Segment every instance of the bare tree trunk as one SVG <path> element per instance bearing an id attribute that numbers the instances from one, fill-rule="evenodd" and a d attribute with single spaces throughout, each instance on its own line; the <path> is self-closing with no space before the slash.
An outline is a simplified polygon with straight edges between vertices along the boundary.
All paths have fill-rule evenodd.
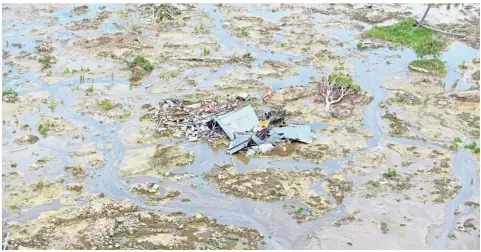
<path id="1" fill-rule="evenodd" d="M 325 110 L 327 113 L 330 109 L 331 103 L 327 101 L 326 101 L 325 106 Z"/>
<path id="2" fill-rule="evenodd" d="M 419 22 L 418 23 L 416 27 L 416 28 L 420 27 L 422 23 L 427 15 L 431 7 L 431 6 L 429 3 L 428 6 L 423 16 Z"/>

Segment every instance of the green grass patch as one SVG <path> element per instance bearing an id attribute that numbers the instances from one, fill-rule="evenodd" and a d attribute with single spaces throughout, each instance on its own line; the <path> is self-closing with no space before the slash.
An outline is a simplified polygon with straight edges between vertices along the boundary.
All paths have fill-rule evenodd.
<path id="1" fill-rule="evenodd" d="M 147 71 L 152 71 L 154 67 L 154 65 L 149 61 L 143 57 L 141 56 L 136 56 L 133 61 L 132 64 L 133 67 L 140 67 Z"/>
<path id="2" fill-rule="evenodd" d="M 12 95 L 17 96 L 17 92 L 13 89 L 11 88 L 9 88 L 7 89 L 2 92 L 2 96 L 8 95 Z"/>
<path id="3" fill-rule="evenodd" d="M 401 44 L 406 45 L 412 46 L 416 44 L 432 38 L 432 31 L 428 29 L 420 27 L 415 29 L 416 20 L 413 18 L 409 18 L 404 20 L 399 23 L 389 26 L 379 27 L 375 27 L 370 30 L 366 32 L 365 36 L 371 38 L 381 39 Z"/>
<path id="4" fill-rule="evenodd" d="M 438 59 L 425 59 L 421 60 L 416 60 L 411 62 L 410 65 L 415 66 L 413 67 L 421 68 L 433 73 L 446 74 L 447 72 L 446 66 L 445 66 L 444 62 Z"/>
<path id="5" fill-rule="evenodd" d="M 434 57 L 434 58 L 438 58 L 441 56 L 441 52 L 443 51 L 447 44 L 439 40 L 431 38 L 414 44 L 413 48 L 416 54 L 419 59 L 423 59 L 427 56 L 430 55 Z"/>
<path id="6" fill-rule="evenodd" d="M 462 143 L 462 139 L 459 137 L 455 137 L 454 140 L 455 143 Z"/>
<path id="7" fill-rule="evenodd" d="M 465 144 L 464 147 L 468 149 L 474 150 L 478 147 L 476 142 L 474 140 L 473 142 L 469 144 Z"/>
<path id="8" fill-rule="evenodd" d="M 113 108 L 113 104 L 108 100 L 104 100 L 102 103 L 101 108 L 102 106 L 102 109 L 106 111 L 107 110 L 111 110 Z"/>
<path id="9" fill-rule="evenodd" d="M 434 38 L 431 30 L 421 27 L 415 28 L 416 20 L 413 18 L 408 18 L 394 25 L 381 27 L 375 27 L 365 33 L 365 37 L 384 40 L 392 42 L 396 44 L 404 45 L 412 47 L 416 53 L 418 58 L 421 59 L 429 55 L 433 56 L 434 58 L 438 58 L 446 47 L 447 43 Z"/>

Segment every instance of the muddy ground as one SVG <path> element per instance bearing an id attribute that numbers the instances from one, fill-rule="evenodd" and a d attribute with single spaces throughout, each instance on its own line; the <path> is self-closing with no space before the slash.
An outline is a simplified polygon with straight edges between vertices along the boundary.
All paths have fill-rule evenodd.
<path id="1" fill-rule="evenodd" d="M 4 4 L 2 8 L 3 112 L 2 145 L 2 242 L 10 249 L 479 249 L 479 144 L 479 4 L 434 5 L 426 19 L 427 24 L 466 35 L 458 38 L 437 34 L 449 43 L 441 57 L 448 69 L 445 77 L 410 71 L 407 65 L 417 57 L 412 50 L 385 42 L 363 39 L 363 33 L 374 26 L 390 25 L 409 17 L 421 18 L 426 4 L 333 4 L 177 4 L 173 5 L 95 4 Z M 251 95 L 243 104 L 250 104 L 257 110 L 286 109 L 286 122 L 311 125 L 314 137 L 312 143 L 281 143 L 268 152 L 248 155 L 243 151 L 234 155 L 225 154 L 228 139 L 211 141 L 184 137 L 183 128 L 166 127 L 153 117 L 162 98 L 177 98 L 193 110 Z M 362 90 L 336 103 L 327 114 L 316 93 L 315 82 L 333 71 L 349 73 Z M 137 56 L 143 56 L 155 66 L 151 72 L 128 64 Z"/>

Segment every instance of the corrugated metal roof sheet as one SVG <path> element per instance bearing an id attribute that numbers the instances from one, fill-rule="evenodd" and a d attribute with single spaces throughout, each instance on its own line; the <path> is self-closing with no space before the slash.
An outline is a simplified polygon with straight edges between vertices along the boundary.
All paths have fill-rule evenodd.
<path id="1" fill-rule="evenodd" d="M 231 140 L 234 140 L 235 138 L 234 132 L 247 132 L 251 131 L 258 125 L 259 121 L 251 105 L 249 105 L 236 111 L 231 112 L 216 118 L 217 123 L 221 126 L 224 131 Z"/>

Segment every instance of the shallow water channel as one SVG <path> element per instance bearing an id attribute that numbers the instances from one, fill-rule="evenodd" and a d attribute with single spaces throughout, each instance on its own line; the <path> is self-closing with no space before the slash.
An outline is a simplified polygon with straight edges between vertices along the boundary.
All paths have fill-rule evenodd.
<path id="1" fill-rule="evenodd" d="M 14 87 L 21 96 L 32 92 L 47 91 L 53 98 L 64 101 L 52 111 L 44 106 L 39 112 L 23 114 L 17 118 L 23 123 L 32 125 L 32 134 L 36 134 L 36 120 L 40 114 L 55 114 L 80 125 L 87 125 L 89 130 L 83 134 L 97 146 L 111 144 L 111 148 L 103 148 L 106 165 L 98 170 L 95 175 L 85 178 L 90 193 L 103 193 L 107 197 L 117 200 L 127 199 L 144 208 L 168 212 L 181 211 L 191 215 L 201 212 L 223 223 L 254 228 L 269 238 L 261 248 L 268 249 L 293 249 L 303 247 L 310 232 L 330 225 L 333 221 L 346 215 L 346 210 L 341 206 L 313 221 L 298 224 L 294 218 L 287 218 L 282 206 L 297 201 L 293 200 L 270 203 L 259 202 L 223 194 L 203 179 L 202 174 L 211 169 L 214 163 L 233 162 L 240 172 L 271 167 L 293 170 L 324 168 L 328 176 L 337 171 L 343 163 L 348 162 L 357 154 L 376 147 L 381 140 L 422 147 L 445 148 L 441 144 L 389 136 L 381 131 L 383 109 L 379 106 L 389 92 L 380 85 L 395 78 L 409 78 L 407 64 L 416 58 L 414 52 L 409 48 L 390 49 L 386 48 L 364 51 L 362 58 L 353 56 L 348 52 L 355 48 L 361 31 L 344 28 L 329 28 L 322 25 L 323 16 L 319 15 L 316 29 L 330 32 L 336 40 L 344 43 L 345 47 L 337 47 L 333 50 L 339 55 L 344 55 L 352 65 L 353 79 L 374 98 L 364 111 L 363 126 L 374 134 L 368 141 L 368 148 L 354 152 L 343 158 L 319 163 L 302 160 L 279 160 L 267 158 L 243 158 L 242 154 L 233 156 L 225 154 L 223 149 L 216 149 L 206 143 L 194 142 L 174 143 L 199 153 L 194 162 L 183 169 L 177 169 L 175 173 L 189 172 L 193 177 L 180 181 L 166 181 L 150 177 L 138 177 L 127 180 L 119 176 L 118 171 L 126 151 L 149 146 L 134 147 L 124 146 L 119 135 L 129 122 L 137 122 L 142 114 L 135 114 L 126 122 L 109 124 L 101 123 L 77 112 L 73 104 L 81 94 L 70 91 L 73 87 L 80 84 L 78 79 L 69 79 L 50 86 L 39 77 L 45 74 L 38 71 L 20 72 L 3 61 L 3 71 L 12 70 L 10 75 L 2 77 L 3 89 Z M 444 220 L 437 227 L 431 227 L 427 242 L 431 249 L 447 249 L 448 234 L 455 228 L 454 209 L 464 204 L 479 187 L 479 178 L 475 168 L 480 165 L 467 150 L 459 150 L 454 159 L 454 168 L 462 187 L 457 196 L 446 204 Z M 223 15 L 214 4 L 201 4 L 200 8 L 208 13 L 214 21 L 212 31 L 218 35 L 219 42 L 226 51 L 234 46 L 255 54 L 258 58 L 253 64 L 261 66 L 265 60 L 291 61 L 302 60 L 304 56 L 276 53 L 261 50 L 230 35 L 223 27 Z M 11 128 L 3 126 L 2 130 L 3 136 L 3 159 L 17 160 L 18 167 L 29 166 L 28 160 L 22 161 L 23 157 L 33 152 L 44 153 L 50 150 L 61 156 L 57 162 L 67 164 L 68 154 L 72 149 L 67 145 L 49 137 L 43 138 L 36 144 L 23 151 L 11 152 L 19 147 L 9 144 L 19 132 L 13 134 Z M 145 204 L 143 197 L 129 192 L 129 185 L 141 182 L 153 182 L 180 191 L 183 198 L 190 198 L 190 202 L 170 202 L 164 205 L 154 206 Z M 10 54 L 34 50 L 36 39 L 46 39 L 42 36 L 23 35 L 34 28 L 38 29 L 47 27 L 47 20 L 25 24 L 18 22 L 3 22 L 4 33 L 2 39 L 3 44 L 21 42 L 25 46 L 21 49 L 9 47 Z M 443 80 L 447 89 L 451 88 L 460 76 L 454 69 L 464 61 L 470 62 L 479 54 L 479 50 L 455 41 L 442 55 L 441 59 L 447 62 L 448 74 Z M 293 85 L 311 85 L 310 78 L 326 74 L 306 66 L 299 66 L 299 75 L 278 79 L 263 79 L 274 90 Z M 92 11 L 82 16 L 69 15 L 70 5 L 51 14 L 59 18 L 58 22 L 48 29 L 59 30 L 56 40 L 81 35 L 60 31 L 63 26 L 72 21 L 95 16 L 99 13 L 98 5 L 91 5 Z M 156 104 L 161 97 L 169 96 L 169 93 L 153 94 L 140 86 L 131 90 L 111 91 L 114 95 L 125 99 L 127 103 L 135 104 L 140 102 L 129 97 L 142 96 L 141 103 Z M 64 206 L 57 201 L 18 213 L 10 213 L 3 210 L 3 221 L 24 221 L 34 219 L 42 212 L 59 209 Z M 29 172 L 25 169 L 24 176 L 13 182 L 3 179 L 3 184 L 23 182 L 30 183 L 40 175 L 47 177 L 62 174 L 64 170 L 39 171 Z M 238 67 L 233 65 L 224 65 L 215 72 L 208 72 L 208 76 L 196 87 L 201 88 L 207 87 L 224 73 Z M 107 86 L 113 83 L 129 86 L 128 77 L 105 77 L 92 80 L 96 86 Z M 248 15 L 262 17 L 272 22 L 277 22 L 290 11 L 275 12 L 255 10 Z M 107 60 L 93 60 L 77 54 L 77 61 L 93 68 L 99 64 L 113 64 Z M 113 32 L 114 28 L 108 20 L 95 33 Z M 459 81 L 456 88 L 462 90 L 469 88 L 471 84 Z M 313 127 L 318 130 L 329 125 L 316 122 Z M 156 82 L 153 76 L 143 82 L 143 86 Z M 124 5 L 107 5 L 108 10 L 120 9 Z M 390 64 L 384 64 L 386 56 L 395 54 L 400 56 L 390 58 Z M 36 88 L 22 88 L 28 83 L 36 83 Z M 173 143 L 168 140 L 161 140 L 160 144 Z M 322 186 L 313 186 L 322 194 Z M 198 71 L 203 69 L 190 69 L 186 73 Z M 282 34 L 275 38 L 282 42 Z M 76 202 L 79 206 L 85 202 Z M 69 49 L 66 43 L 64 50 Z"/>

